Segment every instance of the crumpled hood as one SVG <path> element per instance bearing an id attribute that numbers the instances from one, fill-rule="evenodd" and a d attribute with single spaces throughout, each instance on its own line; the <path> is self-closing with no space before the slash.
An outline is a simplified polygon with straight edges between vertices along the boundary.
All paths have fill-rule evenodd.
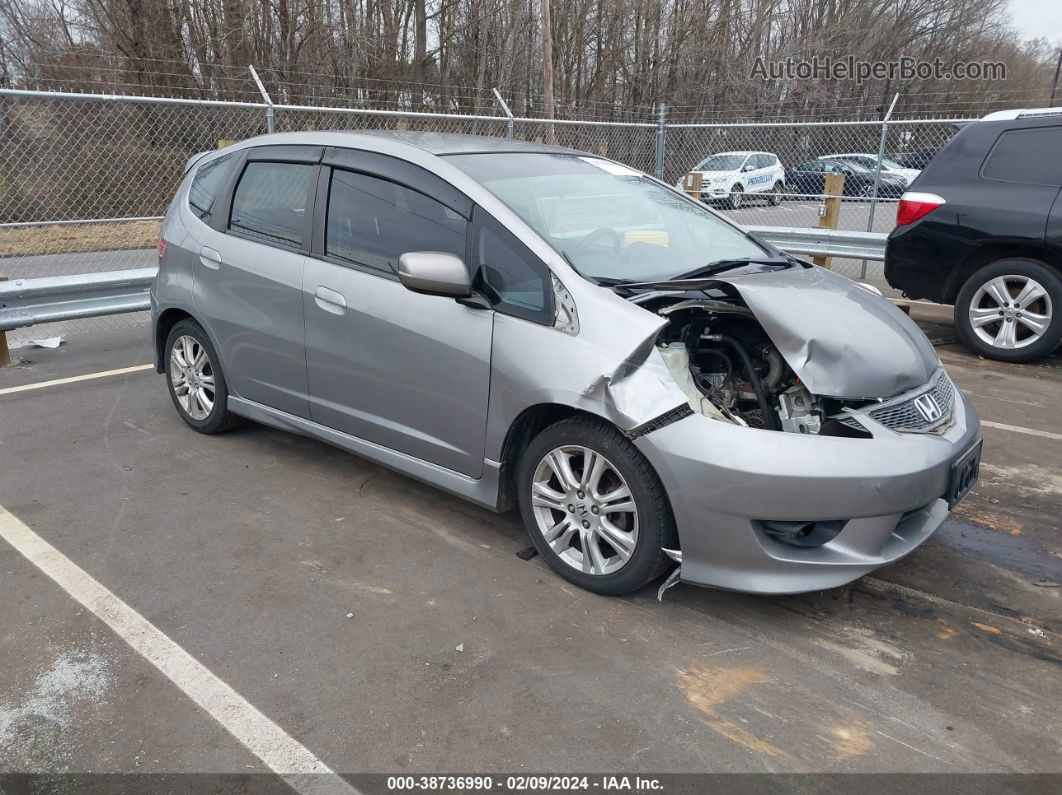
<path id="1" fill-rule="evenodd" d="M 940 365 L 938 354 L 920 328 L 894 305 L 845 278 L 820 267 L 716 277 L 715 281 L 733 285 L 792 369 L 813 394 L 838 398 L 887 398 L 926 383 Z"/>

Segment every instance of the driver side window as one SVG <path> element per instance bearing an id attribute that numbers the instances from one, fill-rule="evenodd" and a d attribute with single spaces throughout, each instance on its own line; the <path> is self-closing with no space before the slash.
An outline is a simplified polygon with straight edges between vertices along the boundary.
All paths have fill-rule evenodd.
<path id="1" fill-rule="evenodd" d="M 474 210 L 472 249 L 473 287 L 486 295 L 493 305 L 496 311 L 551 326 L 554 320 L 553 295 L 548 269 L 543 262 L 511 233 L 479 207 Z"/>

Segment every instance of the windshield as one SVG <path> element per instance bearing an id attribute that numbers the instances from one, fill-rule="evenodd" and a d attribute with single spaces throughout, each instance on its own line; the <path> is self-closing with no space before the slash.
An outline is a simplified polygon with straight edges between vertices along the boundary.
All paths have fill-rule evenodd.
<path id="1" fill-rule="evenodd" d="M 595 157 L 541 153 L 494 153 L 447 156 L 447 160 L 486 187 L 565 257 L 583 275 L 592 278 L 631 281 L 651 281 L 671 278 L 721 259 L 761 259 L 770 256 L 749 238 L 694 202 L 628 167 Z"/>
<path id="2" fill-rule="evenodd" d="M 733 155 L 717 154 L 707 158 L 698 166 L 698 170 L 703 171 L 732 171 L 740 168 L 746 159 L 746 155 Z"/>
<path id="3" fill-rule="evenodd" d="M 881 161 L 883 167 L 889 169 L 903 169 L 904 167 L 895 161 L 887 157 L 883 157 Z"/>

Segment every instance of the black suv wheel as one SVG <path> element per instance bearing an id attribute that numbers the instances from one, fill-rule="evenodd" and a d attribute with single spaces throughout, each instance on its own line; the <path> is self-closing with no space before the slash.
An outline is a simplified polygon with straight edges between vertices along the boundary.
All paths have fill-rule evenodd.
<path id="1" fill-rule="evenodd" d="M 969 278 L 960 291 L 955 306 L 956 327 L 963 341 L 977 352 L 989 358 L 1013 362 L 1030 361 L 1051 353 L 1062 341 L 1062 281 L 1057 273 L 1041 262 L 1022 258 L 997 260 L 979 269 Z"/>

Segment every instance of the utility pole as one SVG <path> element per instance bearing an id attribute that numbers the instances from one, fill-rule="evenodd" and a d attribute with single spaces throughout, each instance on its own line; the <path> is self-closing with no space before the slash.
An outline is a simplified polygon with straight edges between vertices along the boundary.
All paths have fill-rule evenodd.
<path id="1" fill-rule="evenodd" d="M 1059 52 L 1051 94 L 1049 102 L 1049 106 L 1053 106 L 1059 81 L 1060 71 L 1062 71 L 1062 46 L 1059 46 Z"/>
<path id="2" fill-rule="evenodd" d="M 546 118 L 551 120 L 555 118 L 552 50 L 552 36 L 550 12 L 550 0 L 541 0 L 542 33 L 543 73 L 543 98 L 544 114 Z M 546 125 L 545 139 L 548 144 L 556 144 L 554 125 L 551 123 Z"/>

